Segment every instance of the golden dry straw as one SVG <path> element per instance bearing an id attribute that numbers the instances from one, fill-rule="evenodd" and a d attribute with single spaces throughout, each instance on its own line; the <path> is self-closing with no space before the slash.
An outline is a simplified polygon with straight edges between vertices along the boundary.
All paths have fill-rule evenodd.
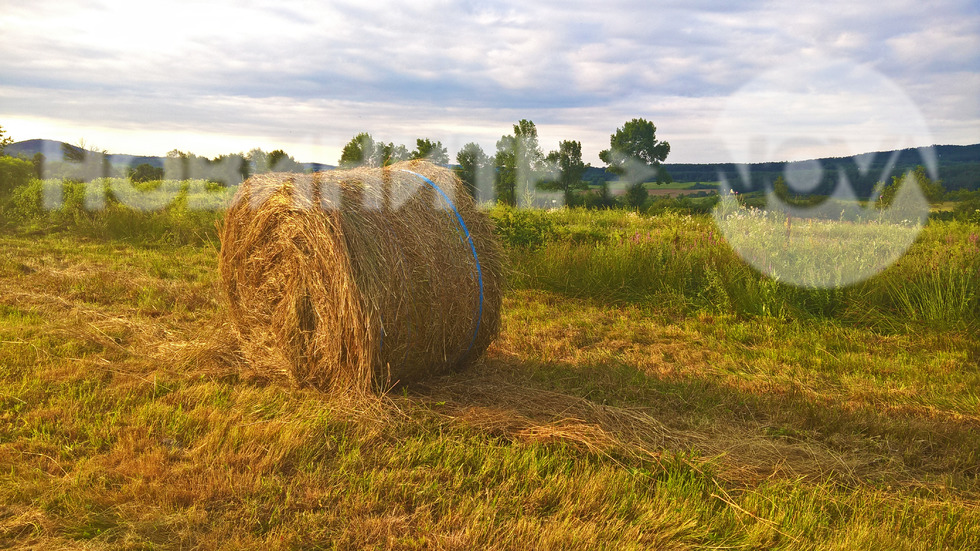
<path id="1" fill-rule="evenodd" d="M 488 217 L 478 209 L 462 182 L 450 170 L 415 160 L 386 167 L 331 171 L 314 174 L 270 174 L 253 176 L 241 185 L 226 216 L 221 238 L 220 270 L 233 324 L 250 367 L 261 375 L 331 392 L 386 390 L 393 385 L 464 367 L 481 356 L 500 330 L 502 255 Z"/>

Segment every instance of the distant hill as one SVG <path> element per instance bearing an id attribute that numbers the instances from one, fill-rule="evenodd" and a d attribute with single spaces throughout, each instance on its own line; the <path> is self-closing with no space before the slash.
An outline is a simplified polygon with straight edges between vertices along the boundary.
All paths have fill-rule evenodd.
<path id="1" fill-rule="evenodd" d="M 64 142 L 42 139 L 32 139 L 30 140 L 22 141 L 7 145 L 4 149 L 4 154 L 10 156 L 32 157 L 38 153 L 44 154 L 46 158 L 54 160 L 62 160 L 62 147 Z"/>
<path id="2" fill-rule="evenodd" d="M 19 156 L 29 158 L 40 152 L 50 161 L 64 161 L 63 153 L 65 146 L 89 153 L 93 152 L 58 141 L 42 139 L 32 139 L 14 143 L 4 148 L 4 154 L 11 156 Z M 165 156 L 138 156 L 123 154 L 108 154 L 109 163 L 117 167 L 134 167 L 144 163 L 159 168 L 164 167 Z M 331 170 L 337 167 L 332 165 L 314 162 L 300 163 L 306 170 L 319 171 Z"/>
<path id="3" fill-rule="evenodd" d="M 926 165 L 922 151 L 928 148 L 907 148 L 909 149 L 865 153 L 849 157 L 832 157 L 816 159 L 812 161 L 754 163 L 740 166 L 733 163 L 679 164 L 665 163 L 664 167 L 675 181 L 694 182 L 713 182 L 725 178 L 734 190 L 741 192 L 763 190 L 778 177 L 793 169 L 806 170 L 816 164 L 820 167 L 820 182 L 815 193 L 830 193 L 839 180 L 841 174 L 845 175 L 859 197 L 867 197 L 878 181 L 890 181 L 892 176 L 903 174 L 919 165 Z M 938 164 L 939 177 L 947 190 L 966 189 L 980 189 L 980 144 L 963 146 L 953 145 L 938 145 L 932 147 Z M 744 182 L 743 170 L 748 167 L 749 180 Z"/>
<path id="4" fill-rule="evenodd" d="M 716 182 L 724 178 L 735 191 L 744 192 L 763 190 L 789 169 L 808 170 L 816 161 L 822 172 L 816 193 L 830 192 L 839 180 L 840 174 L 845 174 L 858 196 L 867 197 L 879 180 L 889 181 L 892 176 L 903 174 L 918 165 L 925 165 L 922 155 L 923 148 L 908 149 L 866 153 L 850 157 L 830 157 L 798 162 L 774 162 L 743 164 L 727 163 L 667 163 L 663 165 L 674 181 L 685 182 Z M 980 190 L 980 144 L 963 146 L 955 145 L 937 145 L 932 148 L 937 157 L 939 176 L 947 190 L 965 189 Z M 600 167 L 588 169 L 583 179 L 594 183 L 617 178 Z M 743 181 L 743 175 L 747 167 L 748 181 Z"/>

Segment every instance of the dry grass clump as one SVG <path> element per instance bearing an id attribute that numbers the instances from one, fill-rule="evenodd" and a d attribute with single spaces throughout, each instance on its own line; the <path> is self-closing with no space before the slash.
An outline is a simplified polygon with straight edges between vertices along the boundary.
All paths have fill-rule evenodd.
<path id="1" fill-rule="evenodd" d="M 271 174 L 252 177 L 241 186 L 227 215 L 221 237 L 220 270 L 230 307 L 231 317 L 251 367 L 261 374 L 328 391 L 374 391 L 466 366 L 481 355 L 500 330 L 502 256 L 487 216 L 478 210 L 462 182 L 449 170 L 424 162 L 405 162 L 388 167 L 330 171 L 313 175 Z"/>

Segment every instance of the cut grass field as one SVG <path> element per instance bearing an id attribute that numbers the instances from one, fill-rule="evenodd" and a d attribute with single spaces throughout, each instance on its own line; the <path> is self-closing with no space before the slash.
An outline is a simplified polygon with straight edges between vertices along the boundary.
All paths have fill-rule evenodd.
<path id="1" fill-rule="evenodd" d="M 710 218 L 666 217 L 650 219 L 620 212 L 555 212 L 541 244 L 512 248 L 512 287 L 505 296 L 502 334 L 479 365 L 368 401 L 350 402 L 249 377 L 229 333 L 216 279 L 217 244 L 179 245 L 71 232 L 0 232 L 0 546 L 42 549 L 336 548 L 469 549 L 729 549 L 980 549 L 980 345 L 977 341 L 978 226 L 932 223 L 898 266 L 864 286 L 820 294 L 767 285 L 720 243 Z M 975 293 L 953 314 L 928 306 L 962 288 Z M 955 278 L 933 277 L 932 261 L 955 268 Z"/>

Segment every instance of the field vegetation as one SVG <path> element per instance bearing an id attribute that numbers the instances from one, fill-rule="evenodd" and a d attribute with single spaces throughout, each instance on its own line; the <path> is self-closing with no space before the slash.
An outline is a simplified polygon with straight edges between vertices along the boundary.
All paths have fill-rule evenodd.
<path id="1" fill-rule="evenodd" d="M 980 219 L 931 220 L 900 262 L 865 282 L 838 289 L 808 290 L 768 279 L 740 259 L 722 237 L 713 218 L 676 202 L 645 213 L 615 209 L 534 211 L 498 206 L 489 210 L 511 259 L 501 334 L 483 361 L 469 369 L 361 402 L 275 385 L 248 374 L 229 328 L 216 270 L 222 188 L 203 182 L 147 182 L 139 189 L 177 198 L 146 211 L 131 207 L 108 179 L 99 186 L 35 180 L 1 194 L 0 265 L 0 546 L 43 549 L 345 548 L 454 549 L 977 549 L 980 541 Z M 54 211 L 44 205 L 57 195 L 64 206 Z"/>

